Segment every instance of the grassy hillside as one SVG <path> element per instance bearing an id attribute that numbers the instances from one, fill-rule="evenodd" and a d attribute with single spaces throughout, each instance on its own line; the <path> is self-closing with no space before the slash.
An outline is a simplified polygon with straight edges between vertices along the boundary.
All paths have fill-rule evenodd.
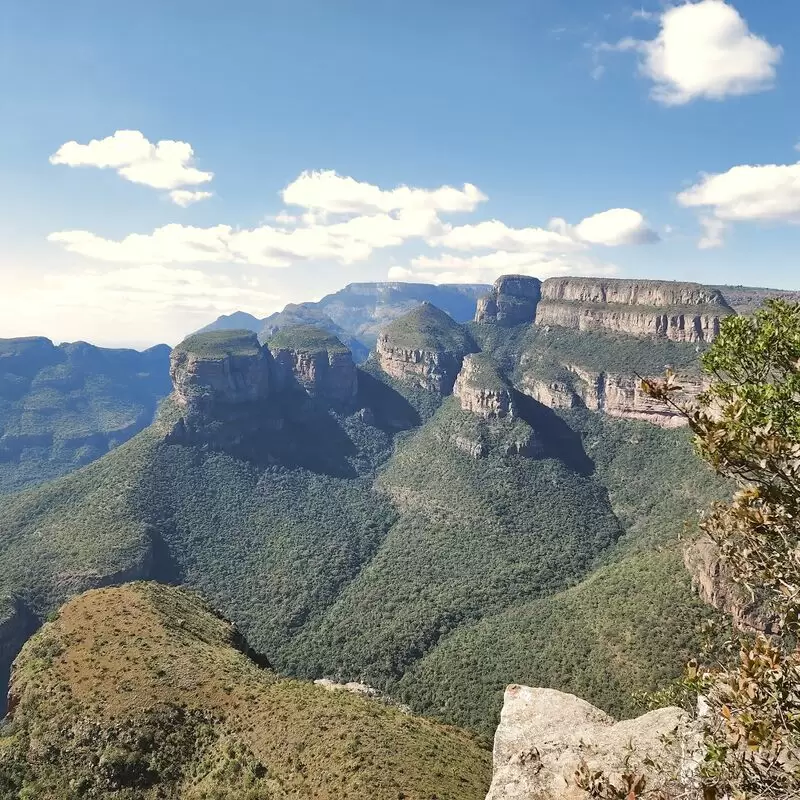
<path id="1" fill-rule="evenodd" d="M 348 348 L 334 335 L 319 327 L 312 325 L 299 325 L 294 327 L 283 328 L 268 338 L 265 343 L 270 349 L 288 349 L 312 352 L 325 351 L 332 353 L 344 353 L 349 352 Z"/>
<path id="2" fill-rule="evenodd" d="M 247 657 L 239 634 L 193 594 L 156 584 L 139 583 L 90 592 L 72 601 L 27 644 L 17 664 L 12 691 L 13 717 L 0 730 L 0 798 L 41 797 L 57 800 L 86 796 L 101 798 L 160 798 L 274 800 L 293 798 L 336 798 L 356 800 L 430 800 L 478 800 L 484 796 L 491 772 L 490 754 L 462 732 L 408 715 L 391 706 L 343 692 L 331 692 L 311 684 L 279 678 Z"/>
<path id="3" fill-rule="evenodd" d="M 426 302 L 392 322 L 382 330 L 382 335 L 386 337 L 390 346 L 396 348 L 452 352 L 462 354 L 474 351 L 475 347 L 470 336 L 464 327 L 454 322 L 452 318 L 440 309 Z"/>
<path id="4" fill-rule="evenodd" d="M 40 336 L 20 339 L 0 339 L 0 494 L 45 482 L 94 460 L 128 439 L 151 422 L 159 401 L 169 393 L 169 348 L 160 345 L 143 352 L 98 348 L 82 342 L 57 346 Z"/>

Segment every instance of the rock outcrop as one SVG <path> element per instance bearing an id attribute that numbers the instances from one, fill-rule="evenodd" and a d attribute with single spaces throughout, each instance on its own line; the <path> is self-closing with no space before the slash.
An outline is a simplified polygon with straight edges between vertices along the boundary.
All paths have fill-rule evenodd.
<path id="1" fill-rule="evenodd" d="M 557 326 L 585 331 L 606 330 L 644 337 L 656 337 L 685 342 L 710 342 L 718 335 L 722 319 L 734 313 L 719 291 L 699 284 L 661 281 L 575 278 L 553 278 L 542 283 L 542 298 L 536 311 L 536 326 Z"/>
<path id="2" fill-rule="evenodd" d="M 339 339 L 320 328 L 306 325 L 280 331 L 266 342 L 274 360 L 279 387 L 283 389 L 296 382 L 309 396 L 320 398 L 340 407 L 349 408 L 355 401 L 358 388 L 357 372 L 351 353 Z"/>
<path id="3" fill-rule="evenodd" d="M 566 409 L 582 406 L 617 418 L 644 421 L 665 428 L 674 428 L 687 426 L 687 420 L 673 409 L 660 401 L 655 400 L 643 391 L 640 379 L 635 375 L 591 371 L 572 364 L 563 365 L 564 376 L 559 379 L 546 379 L 538 376 L 535 370 L 526 370 L 523 358 L 521 390 L 539 402 L 551 408 Z M 697 397 L 708 385 L 700 376 L 683 375 L 677 376 L 681 391 L 676 392 L 674 399 L 679 403 L 688 403 Z M 648 376 L 654 380 L 662 376 Z"/>
<path id="4" fill-rule="evenodd" d="M 765 604 L 747 594 L 745 590 L 731 579 L 721 558 L 717 545 L 708 536 L 701 536 L 687 547 L 684 552 L 684 563 L 691 576 L 693 587 L 704 602 L 731 617 L 737 628 L 746 632 L 774 633 L 776 629 L 776 621 L 765 609 Z"/>
<path id="5" fill-rule="evenodd" d="M 465 355 L 462 366 L 455 383 L 453 393 L 459 399 L 462 409 L 486 418 L 502 418 L 514 414 L 514 409 L 511 391 L 492 360 L 488 355 L 481 353 Z"/>
<path id="6" fill-rule="evenodd" d="M 13 712 L 10 694 L 8 698 L 8 709 L 6 705 L 6 696 L 12 664 L 26 640 L 36 631 L 40 624 L 40 620 L 27 607 L 22 601 L 17 598 L 0 599 L 0 719 L 5 715 L 6 711 Z"/>
<path id="7" fill-rule="evenodd" d="M 173 399 L 182 416 L 169 435 L 171 440 L 204 440 L 212 444 L 238 444 L 267 422 L 272 394 L 274 365 L 269 350 L 261 346 L 255 333 L 242 330 L 233 330 L 191 335 L 172 351 L 170 370 L 173 386 Z M 272 424 L 280 424 L 276 418 Z"/>
<path id="8" fill-rule="evenodd" d="M 493 757 L 493 780 L 486 800 L 583 800 L 592 796 L 581 784 L 581 776 L 601 771 L 617 788 L 624 786 L 623 774 L 644 775 L 648 790 L 673 788 L 690 777 L 698 765 L 699 737 L 691 729 L 687 715 L 679 708 L 660 709 L 633 720 L 617 722 L 600 710 L 575 696 L 553 690 L 511 685 L 506 690 L 500 723 L 495 734 Z M 647 766 L 649 758 L 661 765 L 661 770 Z M 674 737 L 674 744 L 667 744 L 662 737 Z M 670 773 L 679 779 L 669 785 Z"/>
<path id="9" fill-rule="evenodd" d="M 520 275 L 504 275 L 495 281 L 492 291 L 478 301 L 475 318 L 475 322 L 487 324 L 496 323 L 509 326 L 534 322 L 541 293 L 542 282 L 537 278 Z"/>
<path id="10" fill-rule="evenodd" d="M 394 321 L 380 332 L 377 343 L 376 356 L 381 369 L 392 377 L 441 395 L 450 394 L 461 367 L 464 356 L 475 351 L 476 347 L 466 331 L 444 312 L 429 303 L 424 304 Z"/>

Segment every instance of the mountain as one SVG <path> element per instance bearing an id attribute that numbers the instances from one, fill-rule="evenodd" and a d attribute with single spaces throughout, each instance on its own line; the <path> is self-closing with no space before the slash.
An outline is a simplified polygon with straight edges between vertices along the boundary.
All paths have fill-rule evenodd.
<path id="1" fill-rule="evenodd" d="M 59 800 L 78 797 L 111 798 L 254 798 L 344 798 L 379 800 L 483 800 L 492 771 L 489 751 L 463 732 L 412 716 L 390 703 L 345 691 L 279 677 L 251 650 L 238 631 L 188 591 L 149 583 L 136 583 L 90 592 L 71 601 L 27 643 L 16 664 L 10 694 L 10 715 L 0 733 L 0 798 L 37 797 Z"/>
<path id="2" fill-rule="evenodd" d="M 378 332 L 389 322 L 424 302 L 434 304 L 460 323 L 473 319 L 478 298 L 490 288 L 485 285 L 447 285 L 417 284 L 394 282 L 378 283 L 351 283 L 339 291 L 324 297 L 319 301 L 287 305 L 283 311 L 275 313 L 260 321 L 250 315 L 239 312 L 221 317 L 198 332 L 234 329 L 245 329 L 260 333 L 263 340 L 280 329 L 297 325 L 315 325 L 323 328 L 343 341 L 350 349 L 357 363 L 363 362 L 376 343 Z"/>
<path id="3" fill-rule="evenodd" d="M 43 483 L 97 459 L 150 424 L 158 404 L 169 392 L 169 348 L 163 344 L 141 352 L 132 350 L 99 348 L 83 342 L 56 346 L 43 336 L 13 339 L 0 339 L 0 493 Z"/>
<path id="4" fill-rule="evenodd" d="M 203 333 L 220 330 L 249 330 L 258 333 L 262 328 L 262 322 L 263 321 L 248 313 L 240 311 L 236 311 L 231 314 L 218 317 L 215 321 L 197 331 L 199 333 Z"/>
<path id="5" fill-rule="evenodd" d="M 696 625 L 713 613 L 692 592 L 678 537 L 684 523 L 726 489 L 695 459 L 687 432 L 636 406 L 636 396 L 593 396 L 583 378 L 593 369 L 618 386 L 636 383 L 632 369 L 659 373 L 666 359 L 697 376 L 697 353 L 707 342 L 673 341 L 663 326 L 629 331 L 538 324 L 538 307 L 549 294 L 546 280 L 538 301 L 522 286 L 533 323 L 480 322 L 460 325 L 433 305 L 419 305 L 385 327 L 374 356 L 358 368 L 341 341 L 313 325 L 279 331 L 263 345 L 246 330 L 194 335 L 174 349 L 171 366 L 173 390 L 153 425 L 93 464 L 42 487 L 0 499 L 0 597 L 7 597 L 0 621 L 0 668 L 7 668 L 26 637 L 67 598 L 91 588 L 144 578 L 183 584 L 197 590 L 236 624 L 280 672 L 306 678 L 365 681 L 421 712 L 489 734 L 493 730 L 505 684 L 518 680 L 577 693 L 618 715 L 636 711 L 633 690 L 654 689 L 671 679 L 698 645 Z M 536 382 L 551 388 L 563 371 L 572 383 L 549 404 L 533 397 Z M 629 313 L 649 319 L 670 311 L 641 303 Z M 638 291 L 651 302 L 668 288 L 641 282 Z M 683 297 L 685 307 L 695 298 L 705 320 L 707 296 L 702 293 Z M 731 313 L 721 300 L 714 311 L 721 317 Z M 590 292 L 609 291 L 605 281 Z"/>

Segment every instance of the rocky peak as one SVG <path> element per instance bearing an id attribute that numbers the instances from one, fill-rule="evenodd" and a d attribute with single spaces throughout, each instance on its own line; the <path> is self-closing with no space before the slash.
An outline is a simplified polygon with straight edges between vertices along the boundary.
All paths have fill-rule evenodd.
<path id="1" fill-rule="evenodd" d="M 465 355 L 474 352 L 476 348 L 467 331 L 444 312 L 427 301 L 392 322 L 381 331 L 378 337 L 376 352 L 378 362 L 384 372 L 395 378 L 409 382 L 429 391 L 445 395 L 451 392 Z"/>
<path id="2" fill-rule="evenodd" d="M 486 418 L 502 418 L 515 413 L 510 389 L 492 359 L 484 353 L 466 354 L 454 386 L 454 394 L 460 401 L 462 409 Z"/>
<path id="3" fill-rule="evenodd" d="M 537 278 L 521 275 L 505 275 L 495 281 L 492 291 L 479 300 L 474 321 L 485 324 L 498 323 L 508 326 L 533 322 L 541 295 L 541 281 Z"/>
<path id="4" fill-rule="evenodd" d="M 687 713 L 674 707 L 655 710 L 636 719 L 618 722 L 584 700 L 555 690 L 512 685 L 506 689 L 500 722 L 495 735 L 493 753 L 493 780 L 486 800 L 587 800 L 594 795 L 580 785 L 580 775 L 601 772 L 617 786 L 624 786 L 623 774 L 645 775 L 648 790 L 676 789 L 690 780 L 700 761 L 700 736 L 692 729 Z M 654 761 L 661 769 L 652 766 Z"/>
<path id="5" fill-rule="evenodd" d="M 296 382 L 309 396 L 321 398 L 339 406 L 351 406 L 355 400 L 358 388 L 357 371 L 350 351 L 337 337 L 318 327 L 310 325 L 302 325 L 280 330 L 266 342 L 274 360 L 279 388 L 287 388 Z"/>
<path id="6" fill-rule="evenodd" d="M 542 299 L 537 309 L 536 322 L 538 326 L 557 326 L 582 330 L 608 330 L 642 336 L 665 338 L 676 341 L 695 342 L 711 341 L 718 335 L 722 319 L 734 313 L 719 290 L 693 283 L 663 281 L 575 278 L 553 278 L 542 283 Z"/>

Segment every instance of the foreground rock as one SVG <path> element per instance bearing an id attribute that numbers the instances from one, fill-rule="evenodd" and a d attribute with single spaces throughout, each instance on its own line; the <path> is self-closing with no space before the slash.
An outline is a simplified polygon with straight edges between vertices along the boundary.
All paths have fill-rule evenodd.
<path id="1" fill-rule="evenodd" d="M 624 786 L 623 774 L 644 775 L 648 789 L 669 788 L 685 780 L 691 773 L 696 762 L 697 739 L 689 731 L 688 716 L 678 708 L 658 709 L 634 720 L 617 722 L 596 707 L 574 696 L 553 690 L 512 685 L 507 688 L 500 723 L 495 734 L 493 778 L 486 800 L 585 800 L 593 795 L 579 785 L 582 774 L 601 772 L 617 786 Z M 660 765 L 657 772 L 644 765 L 648 757 Z M 674 744 L 665 744 L 662 737 L 674 737 Z"/>
<path id="2" fill-rule="evenodd" d="M 378 337 L 376 353 L 378 362 L 382 370 L 391 377 L 440 395 L 450 394 L 462 364 L 464 356 L 477 349 L 466 331 L 444 312 L 429 303 L 424 304 L 396 320 L 382 330 Z"/>
<path id="3" fill-rule="evenodd" d="M 495 281 L 492 291 L 478 301 L 475 318 L 475 322 L 486 324 L 496 323 L 510 326 L 533 322 L 541 295 L 541 281 L 537 278 L 521 275 L 504 275 Z"/>
<path id="4" fill-rule="evenodd" d="M 581 330 L 609 330 L 644 337 L 656 337 L 685 342 L 710 342 L 718 335 L 722 319 L 734 313 L 719 290 L 692 283 L 660 281 L 580 278 L 552 278 L 542 284 L 542 298 L 536 313 L 536 326 L 557 326 Z"/>

